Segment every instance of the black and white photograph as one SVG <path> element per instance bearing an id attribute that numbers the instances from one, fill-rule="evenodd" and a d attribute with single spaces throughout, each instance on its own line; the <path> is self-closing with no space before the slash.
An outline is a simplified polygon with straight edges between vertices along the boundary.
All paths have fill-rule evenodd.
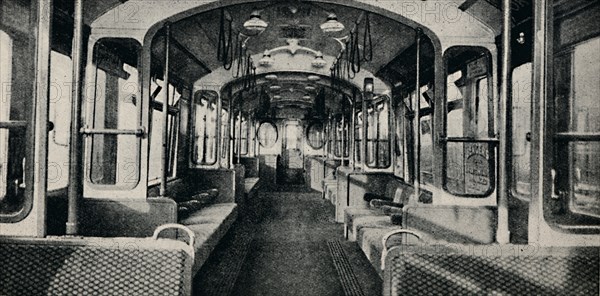
<path id="1" fill-rule="evenodd" d="M 0 296 L 91 295 L 154 296 L 322 296 L 493 295 L 600 295 L 600 0 L 0 0 Z"/>

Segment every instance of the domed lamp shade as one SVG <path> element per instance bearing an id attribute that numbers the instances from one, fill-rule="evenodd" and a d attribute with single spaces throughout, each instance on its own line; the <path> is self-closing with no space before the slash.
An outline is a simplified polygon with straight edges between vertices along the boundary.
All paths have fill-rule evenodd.
<path id="1" fill-rule="evenodd" d="M 246 21 L 243 26 L 247 30 L 250 35 L 257 35 L 263 32 L 268 27 L 268 23 L 261 19 L 261 16 L 259 11 L 256 10 L 252 12 L 252 13 L 249 20 Z"/>
<path id="2" fill-rule="evenodd" d="M 271 54 L 267 51 L 265 51 L 262 58 L 259 61 L 259 65 L 263 67 L 269 67 L 273 65 L 274 64 L 274 60 L 271 56 Z"/>
<path id="3" fill-rule="evenodd" d="M 278 78 L 278 76 L 274 74 L 269 74 L 265 76 L 265 79 L 270 80 L 277 80 Z"/>
<path id="4" fill-rule="evenodd" d="M 270 85 L 270 90 L 274 91 L 282 89 L 281 88 L 281 86 L 277 85 L 272 85 L 271 87 Z"/>
<path id="5" fill-rule="evenodd" d="M 328 17 L 326 22 L 320 25 L 321 30 L 326 33 L 339 32 L 345 29 L 344 25 L 338 21 L 336 14 L 332 13 L 330 13 Z"/>
<path id="6" fill-rule="evenodd" d="M 322 68 L 328 63 L 324 60 L 323 55 L 321 52 L 317 52 L 315 56 L 315 58 L 312 62 L 312 66 L 316 68 Z"/>
<path id="7" fill-rule="evenodd" d="M 310 81 L 319 81 L 320 79 L 320 77 L 316 75 L 310 75 L 306 78 Z"/>

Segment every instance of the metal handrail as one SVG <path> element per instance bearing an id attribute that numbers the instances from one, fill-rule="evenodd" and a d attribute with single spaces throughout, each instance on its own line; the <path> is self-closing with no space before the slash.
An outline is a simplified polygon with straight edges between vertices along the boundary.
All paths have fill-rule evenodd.
<path id="1" fill-rule="evenodd" d="M 584 141 L 588 142 L 595 141 L 600 141 L 600 133 L 596 132 L 559 132 L 561 133 L 556 133 L 554 136 L 554 140 L 557 141 L 569 142 L 580 141 Z"/>
<path id="2" fill-rule="evenodd" d="M 0 128 L 4 129 L 19 128 L 23 128 L 27 127 L 27 121 L 0 121 Z"/>
<path id="3" fill-rule="evenodd" d="M 417 231 L 405 229 L 396 229 L 394 230 L 389 232 L 385 235 L 384 235 L 382 239 L 383 249 L 381 259 L 381 270 L 385 270 L 385 262 L 389 248 L 387 247 L 387 243 L 390 238 L 398 234 L 410 234 L 416 237 L 417 239 L 422 240 L 423 235 Z"/>
<path id="4" fill-rule="evenodd" d="M 135 135 L 139 137 L 142 137 L 146 135 L 146 131 L 144 127 L 137 127 L 139 128 L 133 130 L 113 129 L 100 129 L 82 128 L 80 129 L 80 133 L 87 136 L 94 135 Z"/>
<path id="5" fill-rule="evenodd" d="M 165 224 L 160 226 L 156 228 L 151 239 L 158 240 L 159 234 L 165 230 L 172 229 L 176 229 L 184 231 L 188 236 L 189 240 L 188 245 L 193 249 L 194 249 L 195 239 L 195 235 L 193 231 L 187 227 L 183 225 L 174 223 L 168 223 L 170 224 Z"/>

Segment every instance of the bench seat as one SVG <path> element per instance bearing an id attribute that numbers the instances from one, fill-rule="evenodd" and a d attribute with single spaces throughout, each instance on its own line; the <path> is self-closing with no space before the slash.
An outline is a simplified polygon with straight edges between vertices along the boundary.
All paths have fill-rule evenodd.
<path id="1" fill-rule="evenodd" d="M 600 288 L 600 253 L 598 247 L 541 247 L 537 245 L 497 245 L 434 244 L 430 245 L 405 245 L 400 248 L 390 248 L 385 259 L 384 295 L 590 295 L 597 295 Z"/>
<path id="2" fill-rule="evenodd" d="M 245 181 L 244 187 L 245 185 L 245 192 L 247 195 L 257 188 L 257 185 L 260 179 L 261 178 L 255 177 L 251 177 L 249 178 L 245 178 L 244 183 Z"/>
<path id="3" fill-rule="evenodd" d="M 224 236 L 235 221 L 238 215 L 236 203 L 223 203 L 221 204 L 214 204 L 201 209 L 191 214 L 186 218 L 181 220 L 179 223 L 189 228 L 196 235 L 194 244 L 195 252 L 195 261 L 193 270 L 194 274 L 199 270 L 219 242 Z"/>
<path id="4" fill-rule="evenodd" d="M 188 244 L 178 240 L 154 238 L 104 238 L 82 237 L 52 237 L 41 239 L 19 238 L 0 238 L 0 295 L 174 295 L 192 295 L 191 291 L 193 252 Z"/>
<path id="5" fill-rule="evenodd" d="M 392 231 L 402 227 L 396 226 L 394 228 L 390 227 L 384 228 L 380 228 L 366 227 L 362 228 L 358 231 L 357 238 L 357 242 L 359 246 L 363 252 L 374 268 L 378 271 L 380 276 L 383 277 L 380 267 L 383 250 L 382 238 L 387 234 Z M 392 245 L 397 245 L 401 243 L 401 236 L 394 236 L 388 241 Z"/>

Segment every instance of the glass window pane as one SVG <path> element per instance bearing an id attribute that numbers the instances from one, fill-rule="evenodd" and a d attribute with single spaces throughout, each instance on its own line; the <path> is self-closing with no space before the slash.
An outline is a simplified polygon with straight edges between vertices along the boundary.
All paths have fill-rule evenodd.
<path id="1" fill-rule="evenodd" d="M 324 137 L 323 124 L 319 122 L 311 124 L 308 128 L 307 132 L 308 144 L 314 149 L 320 149 L 323 147 L 324 143 Z"/>
<path id="2" fill-rule="evenodd" d="M 495 180 L 495 142 L 490 142 L 488 138 L 494 138 L 494 105 L 489 91 L 492 85 L 489 53 L 485 48 L 471 47 L 452 47 L 445 54 L 445 61 L 447 70 L 446 93 L 447 114 L 446 119 L 445 164 L 444 186 L 446 190 L 455 195 L 471 197 L 485 197 L 493 192 Z"/>
<path id="3" fill-rule="evenodd" d="M 600 106 L 598 98 L 600 91 L 600 38 L 596 38 L 575 47 L 573 54 L 573 82 L 571 122 L 570 130 L 575 132 L 594 133 L 600 133 Z M 571 203 L 575 211 L 579 211 L 600 217 L 600 142 L 573 142 L 569 144 L 570 158 L 570 173 L 572 198 Z"/>
<path id="4" fill-rule="evenodd" d="M 48 185 L 48 190 L 53 190 L 67 187 L 68 183 L 70 131 L 71 115 L 71 92 L 72 70 L 73 65 L 72 60 L 67 56 L 53 51 L 51 53 L 50 76 L 49 119 L 53 128 L 49 134 L 48 149 L 48 169 L 47 173 Z"/>
<path id="5" fill-rule="evenodd" d="M 395 158 L 394 162 L 395 164 L 395 171 L 396 175 L 404 178 L 404 165 L 405 149 L 404 145 L 405 141 L 404 137 L 406 128 L 404 124 L 405 120 L 405 114 L 404 103 L 401 99 L 399 103 L 395 110 L 395 141 L 394 146 L 395 154 L 394 152 Z"/>
<path id="6" fill-rule="evenodd" d="M 41 103 L 47 98 L 36 98 L 36 79 L 35 68 L 36 62 L 38 1 L 24 0 L 20 1 L 0 1 L 0 122 L 9 123 L 6 128 L 0 128 L 0 223 L 13 223 L 24 219 L 29 213 L 32 203 L 31 191 L 24 190 L 33 183 L 29 178 L 33 176 L 31 163 L 33 148 L 33 143 L 26 135 L 33 119 L 34 107 L 37 103 Z"/>
<path id="7" fill-rule="evenodd" d="M 258 137 L 260 145 L 265 148 L 269 148 L 273 147 L 276 143 L 278 138 L 278 133 L 277 128 L 273 123 L 269 122 L 263 122 L 260 126 L 258 132 Z"/>
<path id="8" fill-rule="evenodd" d="M 514 69 L 512 77 L 512 121 L 512 170 L 513 190 L 520 196 L 530 196 L 531 144 L 527 139 L 527 133 L 531 132 L 531 121 L 526 119 L 531 118 L 531 95 L 532 63 L 526 63 Z"/>
<path id="9" fill-rule="evenodd" d="M 139 49 L 139 44 L 135 41 L 127 39 L 106 39 L 98 42 L 95 47 L 94 60 L 95 67 L 94 72 L 96 84 L 93 103 L 91 112 L 93 129 L 120 130 L 137 130 L 140 125 L 139 111 L 140 105 L 136 96 L 139 88 L 139 79 L 137 67 L 137 56 Z M 139 159 L 140 137 L 133 135 L 96 134 L 92 136 L 91 155 L 91 167 L 90 178 L 92 182 L 96 184 L 133 187 L 139 182 Z M 124 45 L 133 45 L 134 50 L 126 50 Z"/>
<path id="10" fill-rule="evenodd" d="M 211 94 L 207 95 L 200 94 L 196 96 L 196 101 L 194 105 L 194 120 L 195 124 L 194 137 L 194 152 L 194 159 L 195 163 L 203 165 L 212 165 L 216 163 L 217 135 L 217 121 L 218 113 L 216 103 L 216 96 Z"/>
<path id="11" fill-rule="evenodd" d="M 0 31 L 0 106 L 0 122 L 5 122 L 10 120 L 11 108 L 11 97 L 12 75 L 12 39 L 8 34 L 3 31 Z M 0 204 L 4 204 L 8 188 L 8 163 L 9 157 L 8 153 L 9 143 L 9 129 L 0 129 Z M 3 209 L 0 205 L 0 211 Z"/>
<path id="12" fill-rule="evenodd" d="M 390 108 L 389 109 L 390 100 L 388 96 L 376 98 L 372 102 L 367 102 L 367 157 L 366 162 L 368 167 L 375 168 L 386 168 L 390 166 L 390 139 L 389 130 Z"/>

